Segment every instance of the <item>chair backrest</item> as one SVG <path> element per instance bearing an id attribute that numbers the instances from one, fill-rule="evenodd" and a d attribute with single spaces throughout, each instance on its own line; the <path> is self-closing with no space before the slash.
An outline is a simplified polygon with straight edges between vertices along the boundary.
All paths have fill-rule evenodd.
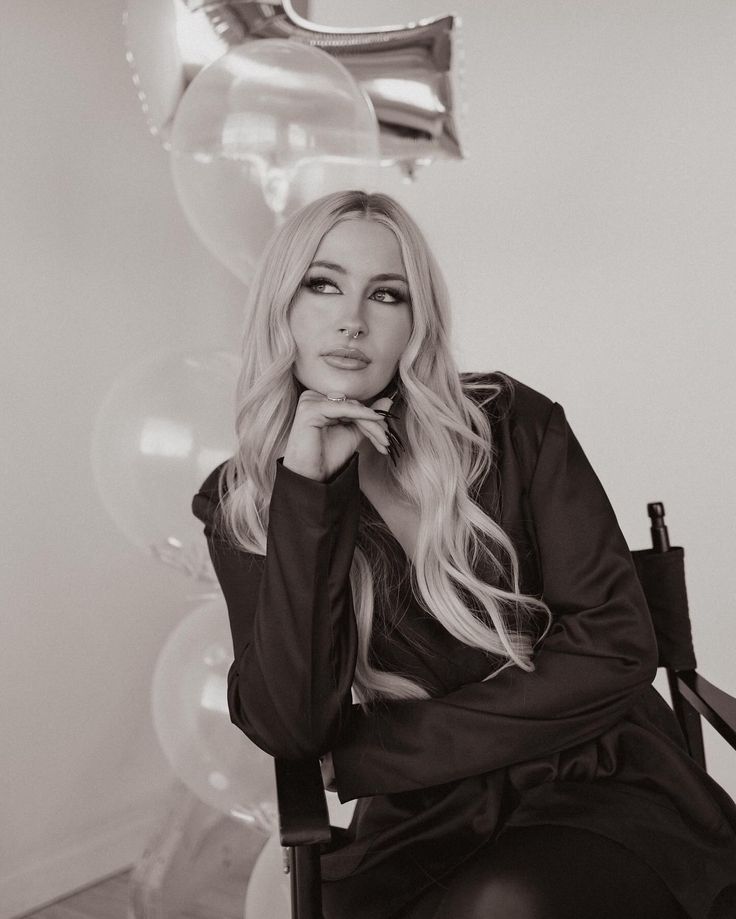
<path id="1" fill-rule="evenodd" d="M 658 666 L 672 669 L 676 671 L 696 669 L 697 664 L 693 644 L 685 577 L 683 548 L 675 546 L 664 552 L 653 548 L 632 551 L 639 579 L 644 589 L 658 642 L 659 656 Z"/>
<path id="2" fill-rule="evenodd" d="M 688 752 L 697 763 L 705 769 L 705 758 L 700 715 L 683 696 L 677 678 L 677 673 L 694 672 L 697 666 L 693 643 L 684 569 L 684 551 L 681 546 L 670 547 L 667 527 L 664 521 L 664 505 L 660 502 L 653 502 L 646 505 L 651 522 L 652 548 L 631 551 L 634 563 L 647 600 L 657 639 L 659 654 L 659 667 L 666 668 L 673 709 L 682 730 Z"/>

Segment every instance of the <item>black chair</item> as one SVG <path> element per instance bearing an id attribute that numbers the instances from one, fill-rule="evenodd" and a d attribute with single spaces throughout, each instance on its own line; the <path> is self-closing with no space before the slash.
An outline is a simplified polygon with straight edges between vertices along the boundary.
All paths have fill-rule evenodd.
<path id="1" fill-rule="evenodd" d="M 697 664 L 693 646 L 684 572 L 684 550 L 680 547 L 671 547 L 664 519 L 664 506 L 660 501 L 646 505 L 651 522 L 652 548 L 632 552 L 638 575 L 643 587 L 653 621 L 659 649 L 659 666 L 666 669 L 673 708 L 686 740 L 690 755 L 702 768 L 706 769 L 701 721 L 701 715 L 716 729 L 732 748 L 736 749 L 736 699 L 716 687 L 696 672 Z"/>
<path id="2" fill-rule="evenodd" d="M 652 548 L 632 551 L 632 556 L 651 612 L 659 650 L 659 666 L 666 669 L 673 710 L 683 731 L 690 755 L 702 768 L 706 769 L 701 717 L 702 715 L 736 751 L 736 699 L 719 689 L 697 673 L 686 590 L 683 547 L 670 547 L 662 502 L 647 504 L 651 525 Z M 331 829 L 319 760 L 302 761 L 275 759 L 275 765 L 281 845 L 287 849 L 291 888 L 292 919 L 322 919 L 320 845 L 331 839 Z"/>

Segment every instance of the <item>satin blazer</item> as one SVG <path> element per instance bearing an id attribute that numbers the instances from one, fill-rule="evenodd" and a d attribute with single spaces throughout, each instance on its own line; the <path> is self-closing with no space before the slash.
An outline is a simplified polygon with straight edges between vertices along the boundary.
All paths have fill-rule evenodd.
<path id="1" fill-rule="evenodd" d="M 536 649 L 532 673 L 512 665 L 496 672 L 488 654 L 456 640 L 413 596 L 410 559 L 361 489 L 358 452 L 324 483 L 296 474 L 277 459 L 269 509 L 265 557 L 229 547 L 216 531 L 218 465 L 193 498 L 192 511 L 203 523 L 211 558 L 226 601 L 233 643 L 233 661 L 228 674 L 228 704 L 232 722 L 263 750 L 281 758 L 315 757 L 332 752 L 339 801 L 358 799 L 349 828 L 336 828 L 321 853 L 324 919 L 386 919 L 511 825 L 563 824 L 599 832 L 629 848 L 659 873 L 692 919 L 705 919 L 718 892 L 736 881 L 736 803 L 689 755 L 672 711 L 652 685 L 657 666 L 656 638 L 632 558 L 604 489 L 575 436 L 561 405 L 505 373 L 464 373 L 462 381 L 485 379 L 505 384 L 501 394 L 486 405 L 494 448 L 494 468 L 471 497 L 509 534 L 518 553 L 522 591 L 543 597 L 553 613 L 553 625 Z M 431 689 L 430 699 L 386 701 L 372 708 L 354 702 L 351 693 L 357 654 L 357 632 L 349 574 L 354 552 L 367 525 L 379 534 L 395 575 L 391 608 L 375 611 L 392 629 L 373 632 L 374 650 L 384 669 L 423 680 Z"/>

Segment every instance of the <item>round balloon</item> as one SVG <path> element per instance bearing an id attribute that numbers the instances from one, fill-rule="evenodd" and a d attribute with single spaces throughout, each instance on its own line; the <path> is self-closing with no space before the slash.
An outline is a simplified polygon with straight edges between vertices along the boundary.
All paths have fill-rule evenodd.
<path id="1" fill-rule="evenodd" d="M 378 163 L 378 128 L 373 105 L 342 63 L 323 51 L 305 44 L 278 39 L 269 39 L 237 46 L 198 73 L 179 102 L 171 135 L 171 168 L 178 199 L 191 226 L 212 253 L 248 284 L 259 256 L 278 221 L 320 195 L 344 187 L 358 187 Z"/>
<path id="2" fill-rule="evenodd" d="M 279 833 L 275 831 L 264 845 L 253 867 L 248 884 L 244 908 L 244 919 L 292 919 L 291 903 L 291 887 L 290 874 L 284 872 L 283 848 L 280 843 Z"/>
<path id="3" fill-rule="evenodd" d="M 191 574 L 212 581 L 212 574 L 202 533 L 202 524 L 191 512 L 192 497 L 209 472 L 234 453 L 234 391 L 240 363 L 234 354 L 223 351 L 194 352 L 168 349 L 141 360 L 121 374 L 103 400 L 95 420 L 91 448 L 91 463 L 100 499 L 116 524 L 132 543 Z"/>
<path id="4" fill-rule="evenodd" d="M 189 614 L 175 627 L 158 656 L 154 672 L 151 697 L 153 722 L 162 750 L 176 774 L 202 801 L 229 815 L 259 825 L 270 833 L 277 825 L 276 789 L 273 758 L 250 741 L 230 720 L 227 699 L 227 674 L 233 659 L 233 651 L 224 599 L 211 600 Z"/>
<path id="5" fill-rule="evenodd" d="M 279 832 L 275 830 L 261 850 L 251 872 L 247 890 L 244 911 L 244 919 L 291 919 L 291 887 L 290 874 L 284 872 L 284 848 L 281 844 Z M 355 799 L 342 803 L 335 792 L 326 791 L 326 797 L 331 826 L 346 827 L 350 824 L 357 801 Z"/>

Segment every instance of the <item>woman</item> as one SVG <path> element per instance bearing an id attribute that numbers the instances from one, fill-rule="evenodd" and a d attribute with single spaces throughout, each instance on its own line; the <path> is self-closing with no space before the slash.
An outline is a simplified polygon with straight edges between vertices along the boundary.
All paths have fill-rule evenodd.
<path id="1" fill-rule="evenodd" d="M 237 452 L 210 474 L 193 500 L 227 604 L 235 651 L 227 688 L 231 719 L 255 744 L 276 757 L 321 757 L 326 785 L 344 802 L 358 798 L 350 828 L 336 828 L 322 855 L 324 919 L 471 919 L 593 916 L 667 919 L 731 915 L 727 888 L 736 882 L 736 804 L 689 756 L 672 712 L 652 686 L 658 654 L 645 600 L 613 511 L 559 404 L 502 373 L 459 373 L 451 355 L 449 299 L 441 273 L 418 227 L 389 196 L 347 191 L 324 196 L 290 217 L 270 242 L 251 287 L 237 395 Z M 353 350 L 353 359 L 327 353 Z"/>

